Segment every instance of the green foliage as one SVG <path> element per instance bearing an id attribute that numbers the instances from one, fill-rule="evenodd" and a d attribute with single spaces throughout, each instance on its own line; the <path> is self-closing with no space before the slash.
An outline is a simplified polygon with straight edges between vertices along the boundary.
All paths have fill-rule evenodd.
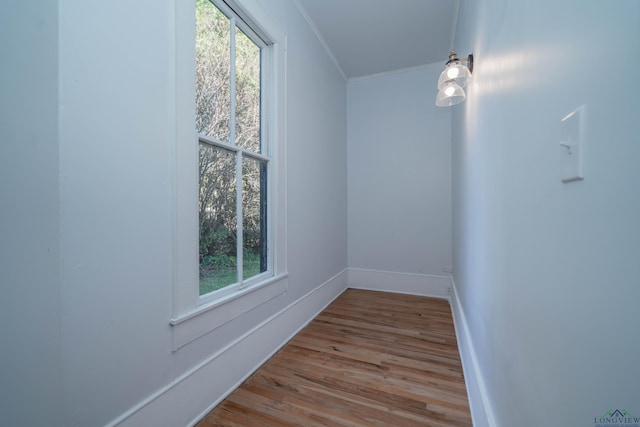
<path id="1" fill-rule="evenodd" d="M 224 255 L 218 256 L 205 256 L 200 266 L 200 296 L 222 288 L 237 282 L 237 258 Z M 252 277 L 260 273 L 260 255 L 253 251 L 245 251 L 243 257 L 243 273 L 244 279 Z"/>
<path id="2" fill-rule="evenodd" d="M 218 256 L 206 256 L 203 258 L 202 265 L 204 268 L 216 270 L 221 270 L 234 269 L 236 264 L 236 260 L 228 255 L 220 255 Z"/>
<path id="3" fill-rule="evenodd" d="M 237 282 L 237 272 L 234 270 L 224 270 L 220 271 L 216 271 L 214 275 L 213 273 L 203 275 L 203 274 L 200 275 L 199 292 L 201 296 L 205 294 L 225 287 L 236 282 Z"/>

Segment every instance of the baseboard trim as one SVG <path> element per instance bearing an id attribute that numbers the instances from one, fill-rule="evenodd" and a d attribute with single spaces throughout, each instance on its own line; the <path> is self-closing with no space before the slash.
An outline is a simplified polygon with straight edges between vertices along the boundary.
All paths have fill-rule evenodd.
<path id="1" fill-rule="evenodd" d="M 474 427 L 497 427 L 470 335 L 466 318 L 459 299 L 454 279 L 446 276 L 436 276 L 354 268 L 347 268 L 261 323 L 228 345 L 209 357 L 108 424 L 108 426 L 167 425 L 194 425 L 260 367 L 336 298 L 348 288 L 400 293 L 448 299 L 451 305 L 456 333 L 466 384 Z M 231 364 L 237 368 L 232 370 L 223 368 Z M 238 372 L 245 372 L 241 377 L 234 376 Z M 211 396 L 219 396 L 211 403 Z"/>
<path id="2" fill-rule="evenodd" d="M 225 398 L 271 357 L 347 288 L 347 268 L 261 323 L 228 345 L 206 359 L 111 422 L 107 426 L 176 425 L 193 426 L 205 415 Z M 212 396 L 217 396 L 214 402 L 211 402 Z M 234 369 L 227 368 L 234 365 Z"/>
<path id="3" fill-rule="evenodd" d="M 451 281 L 449 276 L 440 276 L 420 274 L 385 271 L 357 268 L 348 268 L 348 283 L 350 288 L 390 292 L 449 299 Z"/>
<path id="4" fill-rule="evenodd" d="M 468 325 L 458 294 L 453 276 L 451 279 L 451 294 L 450 303 L 452 311 L 456 336 L 464 374 L 473 424 L 474 427 L 497 427 L 490 402 L 474 348 Z"/>

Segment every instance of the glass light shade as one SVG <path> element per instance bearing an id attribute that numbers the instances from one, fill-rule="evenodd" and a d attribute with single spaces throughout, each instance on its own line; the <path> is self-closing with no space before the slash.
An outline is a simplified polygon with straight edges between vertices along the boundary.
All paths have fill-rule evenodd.
<path id="1" fill-rule="evenodd" d="M 471 79 L 471 74 L 468 68 L 457 61 L 450 63 L 440 75 L 438 82 L 438 89 L 442 89 L 449 80 L 453 80 L 461 87 L 465 87 Z"/>
<path id="2" fill-rule="evenodd" d="M 463 102 L 466 96 L 464 91 L 462 87 L 457 84 L 454 80 L 450 80 L 445 82 L 443 86 L 439 91 L 436 98 L 436 105 L 441 107 L 450 106 Z"/>

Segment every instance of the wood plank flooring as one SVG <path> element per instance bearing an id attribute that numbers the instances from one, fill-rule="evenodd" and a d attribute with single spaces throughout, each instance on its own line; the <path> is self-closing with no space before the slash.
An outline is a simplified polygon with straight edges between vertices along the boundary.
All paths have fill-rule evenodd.
<path id="1" fill-rule="evenodd" d="M 221 426 L 398 426 L 455 426 L 472 426 L 465 386 L 449 304 L 443 300 L 406 295 L 349 289 L 339 297 L 286 345 L 200 422 L 198 427 Z"/>

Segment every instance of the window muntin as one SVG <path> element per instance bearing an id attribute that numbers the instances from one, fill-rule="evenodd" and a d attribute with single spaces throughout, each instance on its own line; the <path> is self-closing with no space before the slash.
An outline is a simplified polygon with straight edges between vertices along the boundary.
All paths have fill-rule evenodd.
<path id="1" fill-rule="evenodd" d="M 267 216 L 269 195 L 268 179 L 272 160 L 265 155 L 267 145 L 262 131 L 263 115 L 263 50 L 266 46 L 234 12 L 220 1 L 196 0 L 196 130 L 200 146 L 200 217 L 199 226 L 200 296 L 213 292 L 222 296 L 259 278 L 266 278 L 271 274 Z"/>

